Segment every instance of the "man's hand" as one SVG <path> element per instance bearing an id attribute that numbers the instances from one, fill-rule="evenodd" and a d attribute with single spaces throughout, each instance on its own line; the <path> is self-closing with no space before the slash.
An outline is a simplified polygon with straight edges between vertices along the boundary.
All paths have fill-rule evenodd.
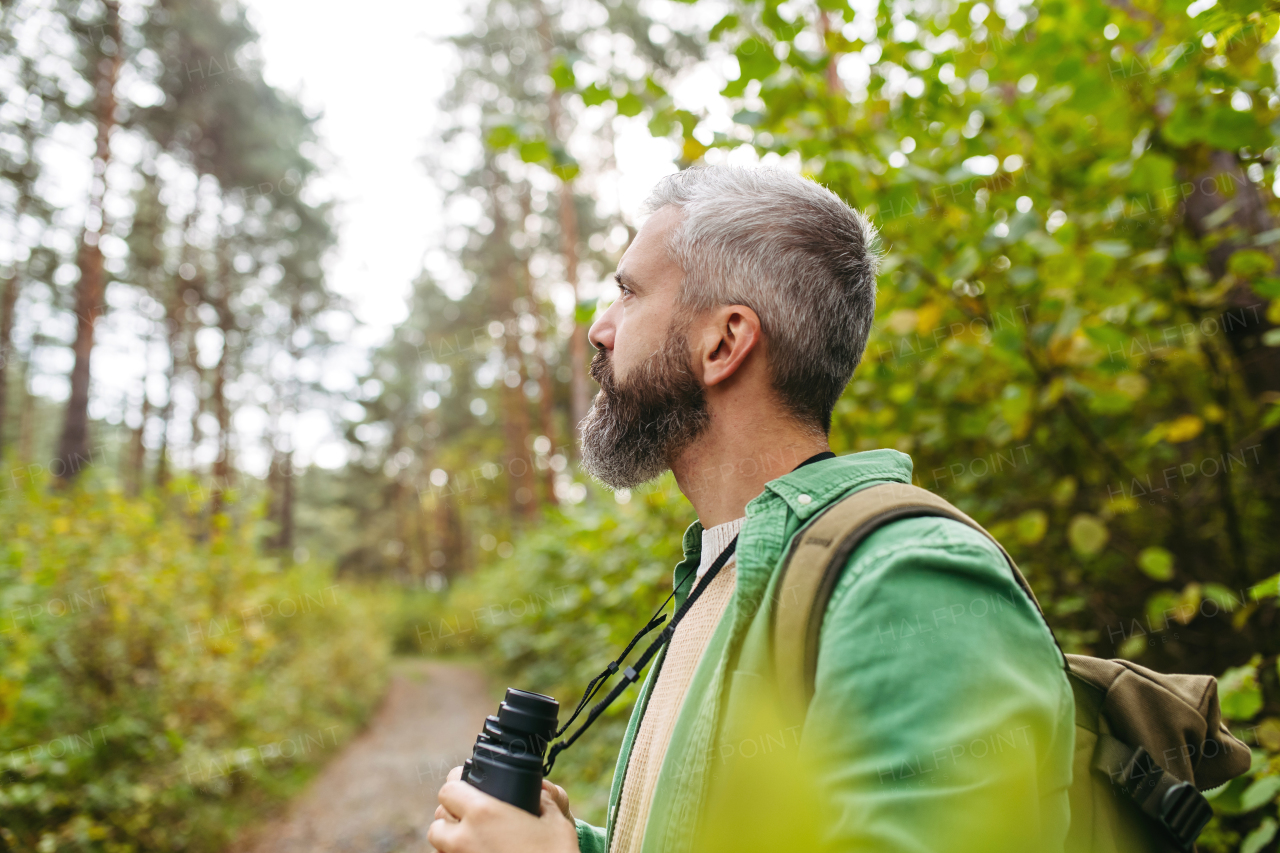
<path id="1" fill-rule="evenodd" d="M 438 793 L 440 803 L 427 835 L 428 841 L 443 853 L 504 853 L 508 851 L 526 853 L 578 853 L 577 831 L 570 812 L 567 793 L 560 787 L 544 780 L 541 798 L 541 817 L 536 817 L 521 809 L 503 802 L 461 781 L 461 767 L 456 767 L 448 774 L 448 780 Z"/>

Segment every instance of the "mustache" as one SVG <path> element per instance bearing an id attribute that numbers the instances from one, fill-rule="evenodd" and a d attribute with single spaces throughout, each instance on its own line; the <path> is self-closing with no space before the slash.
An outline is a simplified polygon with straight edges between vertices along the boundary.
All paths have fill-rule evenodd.
<path id="1" fill-rule="evenodd" d="M 607 350 L 600 348 L 595 353 L 589 367 L 589 375 L 594 379 L 604 388 L 612 390 L 614 379 L 612 363 Z"/>
<path id="2" fill-rule="evenodd" d="M 595 355 L 591 357 L 591 364 L 587 371 L 604 393 L 604 398 L 612 398 L 617 397 L 618 389 L 618 383 L 613 374 L 613 360 L 608 350 L 596 350 Z"/>

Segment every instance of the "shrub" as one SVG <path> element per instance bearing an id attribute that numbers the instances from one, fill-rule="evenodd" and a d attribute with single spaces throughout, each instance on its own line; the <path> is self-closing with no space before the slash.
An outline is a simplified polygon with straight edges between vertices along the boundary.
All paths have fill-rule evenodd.
<path id="1" fill-rule="evenodd" d="M 151 849 L 217 849 L 236 821 L 297 786 L 307 770 L 350 736 L 381 693 L 390 646 L 381 626 L 385 608 L 377 595 L 337 582 L 326 568 L 282 565 L 255 552 L 252 525 L 215 524 L 212 535 L 193 536 L 194 521 L 157 500 L 134 500 L 94 487 L 52 494 L 43 483 L 0 501 L 0 838 L 9 849 L 124 851 Z"/>

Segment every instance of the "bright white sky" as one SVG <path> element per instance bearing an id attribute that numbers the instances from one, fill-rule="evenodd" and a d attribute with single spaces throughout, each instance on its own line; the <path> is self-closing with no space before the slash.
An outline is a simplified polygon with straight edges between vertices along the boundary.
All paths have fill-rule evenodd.
<path id="1" fill-rule="evenodd" d="M 339 201 L 339 242 L 329 270 L 331 287 L 351 301 L 360 323 L 351 343 L 360 349 L 378 344 L 406 314 L 410 282 L 422 271 L 424 254 L 444 245 L 444 198 L 421 161 L 444 122 L 436 106 L 448 83 L 456 60 L 444 39 L 467 28 L 460 3 L 368 0 L 354 16 L 348 3 L 320 0 L 302 6 L 295 0 L 247 0 L 252 21 L 260 33 L 267 82 L 298 96 L 310 111 L 323 114 L 318 126 L 321 144 L 334 158 L 318 188 Z M 632 213 L 658 178 L 674 170 L 672 144 L 650 139 L 641 126 L 617 141 L 618 165 L 624 176 L 620 201 L 626 213 Z M 296 439 L 304 457 L 319 449 L 316 462 L 337 465 L 341 460 L 332 434 L 318 418 L 302 418 Z"/>
<path id="2" fill-rule="evenodd" d="M 362 4 L 360 15 L 351 15 L 351 5 L 330 0 L 309 3 L 303 16 L 296 0 L 247 0 L 251 19 L 260 32 L 267 82 L 299 96 L 309 110 L 324 114 L 319 126 L 322 144 L 335 158 L 321 186 L 340 201 L 340 243 L 334 258 L 330 285 L 355 302 L 357 318 L 383 334 L 404 318 L 410 281 L 422 271 L 424 253 L 443 244 L 443 195 L 420 162 L 444 121 L 435 105 L 449 83 L 456 60 L 444 39 L 467 28 L 460 3 L 375 0 Z M 673 169 L 670 145 L 649 139 L 628 139 L 619 145 L 620 167 L 628 175 L 627 185 L 651 185 Z M 640 198 L 622 198 L 623 204 L 639 205 Z"/>
<path id="3" fill-rule="evenodd" d="M 339 244 L 331 271 L 332 287 L 355 302 L 357 318 L 381 331 L 404 319 L 409 283 L 421 271 L 424 252 L 441 239 L 443 198 L 419 162 L 441 120 L 435 106 L 448 82 L 452 56 L 442 40 L 465 26 L 455 3 L 378 0 L 362 3 L 357 15 L 348 3 L 319 0 L 303 5 L 294 0 L 249 0 L 251 19 L 260 32 L 267 82 L 299 96 L 310 112 L 323 114 L 318 127 L 322 144 L 335 158 L 321 185 L 339 202 Z"/>

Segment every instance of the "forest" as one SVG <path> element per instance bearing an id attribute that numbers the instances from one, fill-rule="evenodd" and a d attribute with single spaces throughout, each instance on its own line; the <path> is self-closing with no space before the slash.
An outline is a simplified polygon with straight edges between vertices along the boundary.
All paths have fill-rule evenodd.
<path id="1" fill-rule="evenodd" d="M 340 203 L 319 190 L 327 157 L 315 114 L 265 78 L 263 49 L 244 0 L 2 0 L 0 21 L 0 850 L 225 850 L 239 829 L 282 807 L 370 722 L 399 660 L 461 661 L 493 680 L 573 700 L 668 594 L 692 510 L 669 475 L 635 491 L 607 491 L 580 468 L 577 429 L 595 394 L 586 329 L 615 293 L 607 282 L 642 218 L 624 194 L 626 147 L 640 135 L 671 152 L 671 170 L 723 163 L 780 165 L 821 182 L 877 224 L 883 252 L 875 327 L 864 359 L 836 407 L 830 441 L 836 454 L 891 447 L 912 456 L 915 481 L 984 523 L 1020 564 L 1064 649 L 1217 678 L 1224 717 L 1254 752 L 1251 771 L 1211 795 L 1215 816 L 1198 845 L 1210 853 L 1276 851 L 1280 800 L 1280 103 L 1277 8 L 1257 1 L 929 0 L 468 0 L 463 31 L 439 36 L 452 68 L 420 166 L 442 191 L 446 257 L 408 282 L 407 317 L 373 346 L 363 347 L 354 310 L 326 272 L 340 237 Z M 622 701 L 555 769 L 581 817 L 600 824 L 629 705 Z M 343 452 L 324 458 L 306 445 L 320 423 Z"/>

